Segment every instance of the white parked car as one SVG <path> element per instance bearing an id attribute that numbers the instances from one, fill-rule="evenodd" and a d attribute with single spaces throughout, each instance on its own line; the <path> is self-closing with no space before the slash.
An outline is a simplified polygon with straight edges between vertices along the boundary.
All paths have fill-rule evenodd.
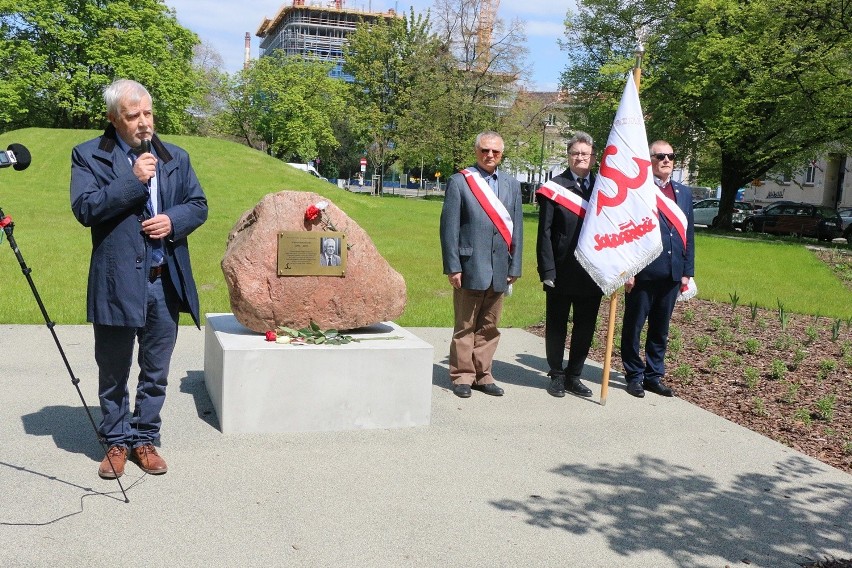
<path id="1" fill-rule="evenodd" d="M 693 204 L 694 223 L 696 224 L 714 227 L 717 225 L 719 210 L 719 199 L 714 198 L 701 200 Z M 742 227 L 742 223 L 748 212 L 749 205 L 741 202 L 735 202 L 732 220 L 733 227 Z"/>

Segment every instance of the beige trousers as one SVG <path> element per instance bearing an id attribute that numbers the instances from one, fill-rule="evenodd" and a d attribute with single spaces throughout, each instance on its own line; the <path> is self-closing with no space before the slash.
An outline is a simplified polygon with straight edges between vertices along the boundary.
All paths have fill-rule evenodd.
<path id="1" fill-rule="evenodd" d="M 462 289 L 454 289 L 454 313 L 455 319 L 454 332 L 450 346 L 449 363 L 450 378 L 454 384 L 477 384 L 481 385 L 493 383 L 494 379 L 491 371 L 493 357 L 498 345 L 500 334 L 498 326 L 503 304 L 503 293 L 494 292 L 490 287 L 487 291 Z"/>

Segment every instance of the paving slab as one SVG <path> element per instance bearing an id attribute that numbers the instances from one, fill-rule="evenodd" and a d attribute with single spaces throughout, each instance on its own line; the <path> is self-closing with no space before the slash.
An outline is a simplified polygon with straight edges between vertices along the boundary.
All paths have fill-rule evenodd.
<path id="1" fill-rule="evenodd" d="M 275 434 L 222 434 L 203 382 L 204 331 L 181 327 L 164 411 L 161 452 L 171 468 L 166 475 L 151 477 L 130 463 L 121 482 L 129 500 L 126 504 L 117 482 L 99 479 L 95 470 L 103 454 L 76 390 L 46 326 L 0 326 L 0 567 L 222 566 L 487 567 L 541 566 L 698 567 L 751 566 L 779 568 L 828 556 L 852 558 L 852 476 L 676 398 L 649 395 L 640 400 L 625 394 L 620 376 L 613 374 L 606 406 L 599 405 L 601 365 L 587 364 L 585 375 L 595 398 L 548 396 L 543 339 L 522 330 L 505 328 L 496 357 L 494 374 L 507 393 L 498 399 L 475 391 L 470 399 L 458 399 L 449 389 L 446 359 L 451 331 L 443 328 L 408 328 L 434 347 L 431 425 L 411 428 Z M 99 419 L 92 333 L 90 326 L 59 326 L 55 329 L 95 420 Z"/>

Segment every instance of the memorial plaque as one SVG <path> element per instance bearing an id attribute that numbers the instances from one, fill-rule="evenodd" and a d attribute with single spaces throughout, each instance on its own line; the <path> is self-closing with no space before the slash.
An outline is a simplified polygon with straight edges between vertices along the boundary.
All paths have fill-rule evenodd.
<path id="1" fill-rule="evenodd" d="M 347 256 L 346 234 L 339 232 L 326 231 L 320 232 L 286 231 L 278 234 L 278 251 L 277 272 L 278 276 L 335 276 L 340 277 L 345 275 Z"/>

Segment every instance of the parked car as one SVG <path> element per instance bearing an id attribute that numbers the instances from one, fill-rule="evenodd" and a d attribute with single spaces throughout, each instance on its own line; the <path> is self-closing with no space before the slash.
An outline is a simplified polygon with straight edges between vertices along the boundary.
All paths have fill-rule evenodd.
<path id="1" fill-rule="evenodd" d="M 703 199 L 693 204 L 694 223 L 713 227 L 717 226 L 719 207 L 719 199 Z M 732 215 L 732 226 L 741 228 L 745 218 L 750 212 L 751 205 L 741 202 L 734 202 L 734 212 Z"/>
<path id="2" fill-rule="evenodd" d="M 748 217 L 743 222 L 743 230 L 761 232 L 780 235 L 788 235 L 812 237 L 822 241 L 830 241 L 843 235 L 842 221 L 837 211 L 830 207 L 819 206 L 805 203 L 776 203 Z"/>
<path id="3" fill-rule="evenodd" d="M 844 238 L 846 238 L 848 243 L 852 245 L 852 208 L 846 208 L 838 210 L 842 223 L 843 233 Z"/>

